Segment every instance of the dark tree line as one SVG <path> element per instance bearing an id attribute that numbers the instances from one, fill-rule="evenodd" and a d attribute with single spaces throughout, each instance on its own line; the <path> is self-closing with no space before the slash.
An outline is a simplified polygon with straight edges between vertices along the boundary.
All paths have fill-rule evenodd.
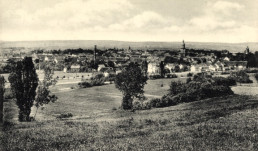
<path id="1" fill-rule="evenodd" d="M 258 67 L 258 51 L 257 51 L 253 54 L 254 53 L 249 53 L 247 56 L 247 62 L 248 60 L 247 67 Z"/>

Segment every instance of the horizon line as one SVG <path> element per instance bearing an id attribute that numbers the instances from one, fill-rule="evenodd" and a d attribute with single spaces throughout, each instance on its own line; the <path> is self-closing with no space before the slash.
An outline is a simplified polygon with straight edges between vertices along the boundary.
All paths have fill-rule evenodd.
<path id="1" fill-rule="evenodd" d="M 33 42 L 50 41 L 106 41 L 127 42 L 133 42 L 137 43 L 146 42 L 156 42 L 173 43 L 178 43 L 183 41 L 184 40 L 185 42 L 196 43 L 228 43 L 232 44 L 247 43 L 258 43 L 258 41 L 254 42 L 215 42 L 209 41 L 211 42 L 199 41 L 188 41 L 184 39 L 183 39 L 180 41 L 158 41 L 160 40 L 155 41 L 145 40 L 147 41 L 141 40 L 143 41 L 138 41 L 122 40 L 99 40 L 91 39 L 93 40 L 86 39 L 82 40 L 82 39 L 78 40 L 0 40 L 0 42 Z"/>

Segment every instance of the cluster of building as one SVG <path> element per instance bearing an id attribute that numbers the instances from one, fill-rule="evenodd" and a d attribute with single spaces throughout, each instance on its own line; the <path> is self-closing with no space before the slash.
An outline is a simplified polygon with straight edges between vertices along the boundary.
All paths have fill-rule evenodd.
<path id="1" fill-rule="evenodd" d="M 45 62 L 51 63 L 56 71 L 60 71 L 73 73 L 84 72 L 101 72 L 105 74 L 110 73 L 118 73 L 131 62 L 137 62 L 149 76 L 156 75 L 160 75 L 165 72 L 166 75 L 176 72 L 220 72 L 234 70 L 244 70 L 247 66 L 246 56 L 249 52 L 249 47 L 242 53 L 238 53 L 234 54 L 227 51 L 203 50 L 187 49 L 184 40 L 181 48 L 177 50 L 134 50 L 129 47 L 128 49 L 113 49 L 99 50 L 96 45 L 93 50 L 84 51 L 83 49 L 76 51 L 67 51 L 70 53 L 52 53 L 55 51 L 41 52 L 33 51 L 30 55 L 33 59 L 36 67 L 39 71 Z M 18 54 L 14 55 L 1 55 L 0 60 L 1 66 L 5 66 L 11 61 L 21 60 L 25 55 L 28 56 L 28 54 Z M 80 52 L 78 53 L 72 53 L 74 52 Z"/>

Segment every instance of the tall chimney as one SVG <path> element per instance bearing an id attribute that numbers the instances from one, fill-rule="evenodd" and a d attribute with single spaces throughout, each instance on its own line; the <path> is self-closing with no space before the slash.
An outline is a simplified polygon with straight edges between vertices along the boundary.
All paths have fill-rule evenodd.
<path id="1" fill-rule="evenodd" d="M 96 55 L 97 45 L 94 45 L 94 64 L 96 64 Z"/>

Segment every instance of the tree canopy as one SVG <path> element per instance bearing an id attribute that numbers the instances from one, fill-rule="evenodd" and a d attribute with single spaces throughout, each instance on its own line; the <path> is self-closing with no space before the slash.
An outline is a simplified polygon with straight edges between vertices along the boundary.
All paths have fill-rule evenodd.
<path id="1" fill-rule="evenodd" d="M 138 64 L 132 62 L 120 73 L 116 76 L 115 82 L 116 88 L 118 88 L 123 94 L 122 108 L 125 109 L 131 109 L 132 107 L 132 101 L 134 97 L 140 97 L 144 92 L 144 85 L 146 84 L 147 78 L 142 71 Z"/>
<path id="2" fill-rule="evenodd" d="M 33 62 L 31 57 L 26 57 L 21 61 L 19 61 L 15 63 L 10 74 L 9 79 L 11 87 L 11 89 L 13 93 L 16 98 L 16 102 L 20 110 L 19 113 L 19 120 L 22 121 L 29 121 L 30 119 L 31 108 L 33 105 L 34 100 L 36 95 L 36 89 L 38 85 L 38 77 L 35 70 Z"/>

